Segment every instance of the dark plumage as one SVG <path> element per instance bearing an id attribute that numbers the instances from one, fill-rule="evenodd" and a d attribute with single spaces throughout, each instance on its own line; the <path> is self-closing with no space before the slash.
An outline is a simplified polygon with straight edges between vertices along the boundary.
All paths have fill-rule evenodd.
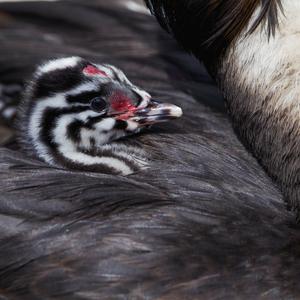
<path id="1" fill-rule="evenodd" d="M 247 32 L 251 33 L 256 29 L 261 22 L 266 22 L 269 34 L 274 34 L 278 23 L 278 12 L 281 8 L 281 0 L 230 0 L 226 1 L 222 0 L 200 0 L 196 1 L 190 0 L 177 1 L 167 0 L 145 0 L 151 11 L 157 18 L 160 24 L 180 42 L 187 50 L 191 52 L 203 61 L 211 72 L 215 73 L 220 59 L 224 53 L 232 43 L 242 32 L 248 24 L 255 10 L 259 7 L 259 11 L 255 20 L 249 28 Z"/>
<path id="2" fill-rule="evenodd" d="M 185 1 L 147 0 L 148 5 L 159 21 L 184 47 L 190 51 L 199 59 L 205 63 L 219 85 L 226 99 L 228 110 L 232 118 L 233 125 L 240 138 L 282 190 L 289 207 L 297 212 L 299 218 L 300 206 L 299 173 L 300 161 L 299 157 L 300 145 L 299 132 L 300 128 L 298 99 L 299 57 L 298 47 L 299 31 L 298 17 L 300 8 L 298 1 L 269 0 L 261 1 L 244 1 L 240 0 L 224 1 L 198 1 L 189 0 Z"/>
<path id="3" fill-rule="evenodd" d="M 46 59 L 59 56 L 80 55 L 94 61 L 102 60 L 121 67 L 130 78 L 160 100 L 176 103 L 182 107 L 185 113 L 181 121 L 155 128 L 147 134 L 127 140 L 129 145 L 138 145 L 152 156 L 152 164 L 149 170 L 126 177 L 52 168 L 38 160 L 28 157 L 13 144 L 0 148 L 0 180 L 1 184 L 0 205 L 0 294 L 3 299 L 39 300 L 44 299 L 181 299 L 297 299 L 300 295 L 298 282 L 299 274 L 298 231 L 292 214 L 286 211 L 284 203 L 277 189 L 255 160 L 238 141 L 222 109 L 221 98 L 210 79 L 194 60 L 183 53 L 160 30 L 150 16 L 129 12 L 120 1 L 69 1 L 42 3 L 13 3 L 0 5 L 3 23 L 1 30 L 4 37 L 0 50 L 1 82 L 19 82 L 29 77 L 35 65 Z M 213 108 L 204 105 L 209 102 Z"/>

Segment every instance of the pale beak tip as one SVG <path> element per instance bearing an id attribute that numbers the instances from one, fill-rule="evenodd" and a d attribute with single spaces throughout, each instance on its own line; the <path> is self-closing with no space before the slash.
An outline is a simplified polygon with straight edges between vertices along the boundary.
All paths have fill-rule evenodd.
<path id="1" fill-rule="evenodd" d="M 173 117 L 180 118 L 183 114 L 183 112 L 181 108 L 177 106 L 175 106 L 172 108 L 171 115 Z"/>

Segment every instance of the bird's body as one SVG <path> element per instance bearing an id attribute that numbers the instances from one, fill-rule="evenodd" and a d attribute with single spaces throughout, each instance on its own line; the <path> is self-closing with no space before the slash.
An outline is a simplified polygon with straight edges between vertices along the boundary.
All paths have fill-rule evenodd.
<path id="1" fill-rule="evenodd" d="M 114 143 L 114 141 L 139 132 L 146 126 L 180 117 L 182 113 L 180 108 L 170 104 L 164 104 L 153 101 L 148 93 L 140 89 L 131 83 L 122 71 L 113 66 L 105 64 L 94 64 L 80 57 L 69 57 L 49 61 L 38 68 L 24 94 L 24 98 L 21 102 L 18 117 L 18 128 L 21 144 L 25 150 L 53 166 L 58 167 L 62 166 L 73 169 L 114 174 L 129 175 L 147 167 L 147 159 L 141 148 L 126 146 L 122 142 Z"/>
<path id="2" fill-rule="evenodd" d="M 257 158 L 269 174 L 281 188 L 290 207 L 298 211 L 300 201 L 299 186 L 299 162 L 300 141 L 298 133 L 300 128 L 298 99 L 299 95 L 299 34 L 300 24 L 299 20 L 300 8 L 299 0 L 283 0 L 245 1 L 241 0 L 225 1 L 156 1 L 148 0 L 149 5 L 160 21 L 184 46 L 204 62 L 215 78 L 221 88 L 226 99 L 228 109 L 232 118 L 234 127 L 241 139 Z"/>
<path id="3" fill-rule="evenodd" d="M 235 135 L 222 109 L 222 100 L 211 80 L 195 61 L 181 51 L 158 27 L 149 15 L 132 13 L 123 5 L 124 1 L 90 1 L 35 2 L 1 4 L 0 9 L 3 16 L 2 33 L 2 46 L 0 50 L 1 80 L 2 84 L 23 83 L 24 78 L 29 78 L 35 66 L 52 57 L 78 55 L 92 62 L 105 62 L 118 66 L 138 85 L 160 100 L 174 103 L 183 108 L 184 114 L 181 121 L 158 126 L 145 133 L 126 140 L 126 147 L 142 148 L 150 162 L 148 169 L 126 176 L 113 175 L 68 168 L 54 168 L 47 163 L 29 155 L 13 143 L 0 147 L 0 295 L 5 299 L 35 300 L 62 299 L 83 300 L 104 299 L 238 299 L 299 299 L 299 232 L 293 214 L 287 211 L 280 193 L 256 161 L 244 148 Z M 205 104 L 211 105 L 213 99 L 215 103 L 212 109 Z"/>
<path id="4" fill-rule="evenodd" d="M 233 119 L 233 125 L 246 145 L 254 154 L 270 175 L 281 187 L 289 207 L 300 212 L 300 191 L 299 187 L 300 171 L 300 139 L 299 135 L 300 129 L 300 108 L 299 104 L 300 88 L 299 84 L 300 72 L 300 37 L 299 33 L 300 27 L 299 17 L 300 13 L 300 1 L 286 0 L 284 1 L 274 1 L 278 7 L 278 22 L 272 36 L 268 36 L 264 24 L 260 24 L 256 31 L 249 35 L 246 28 L 225 55 L 218 75 L 220 84 L 228 103 L 228 108 Z M 249 22 L 254 22 L 254 16 Z"/>

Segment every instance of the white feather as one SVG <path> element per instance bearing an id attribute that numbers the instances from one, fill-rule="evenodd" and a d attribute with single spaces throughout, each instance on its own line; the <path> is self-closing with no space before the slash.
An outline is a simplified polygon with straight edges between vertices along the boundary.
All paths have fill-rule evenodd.
<path id="1" fill-rule="evenodd" d="M 68 106 L 64 98 L 59 95 L 58 95 L 44 99 L 40 99 L 34 108 L 31 114 L 29 122 L 28 132 L 29 136 L 32 141 L 33 145 L 39 156 L 49 163 L 53 163 L 53 158 L 48 152 L 47 147 L 41 142 L 39 138 L 40 134 L 42 118 L 43 118 L 43 113 L 47 107 L 58 107 L 62 108 Z"/>
<path id="2" fill-rule="evenodd" d="M 268 95 L 276 95 L 276 101 L 272 103 L 272 109 L 276 110 L 288 107 L 300 99 L 300 85 L 299 87 L 300 74 L 300 0 L 282 0 L 282 4 L 284 9 L 284 15 L 280 14 L 280 20 L 279 29 L 276 33 L 275 37 L 268 38 L 267 32 L 260 27 L 253 34 L 249 35 L 244 34 L 229 51 L 225 60 L 225 67 L 230 61 L 234 61 L 234 67 L 239 71 L 239 84 L 240 84 L 254 93 L 259 93 L 262 99 L 268 98 Z M 221 71 L 226 73 L 226 68 Z M 297 114 L 300 113 L 299 109 Z"/>
<path id="3" fill-rule="evenodd" d="M 127 1 L 126 0 L 125 5 L 127 8 L 128 9 L 135 12 L 139 13 L 146 14 L 150 15 L 150 13 L 148 9 L 144 6 L 140 4 L 133 1 Z"/>
<path id="4" fill-rule="evenodd" d="M 40 67 L 38 69 L 37 74 L 39 75 L 50 72 L 56 70 L 64 69 L 70 67 L 75 67 L 81 59 L 80 57 L 68 57 L 66 58 L 56 59 L 49 62 L 48 62 Z"/>

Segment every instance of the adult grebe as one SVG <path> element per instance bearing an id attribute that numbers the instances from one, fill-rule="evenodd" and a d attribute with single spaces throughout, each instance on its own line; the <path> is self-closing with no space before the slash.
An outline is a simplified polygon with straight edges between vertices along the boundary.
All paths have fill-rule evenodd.
<path id="1" fill-rule="evenodd" d="M 298 211 L 300 203 L 299 175 L 300 159 L 299 153 L 300 149 L 299 131 L 300 127 L 299 115 L 300 109 L 298 101 L 299 95 L 300 55 L 298 50 L 300 45 L 299 36 L 300 23 L 299 19 L 300 9 L 300 2 L 296 0 L 253 0 L 209 1 L 203 0 L 191 1 L 148 0 L 147 3 L 162 25 L 177 38 L 180 43 L 204 62 L 217 81 L 227 100 L 227 106 L 235 128 L 242 140 L 281 188 L 290 207 Z"/>

